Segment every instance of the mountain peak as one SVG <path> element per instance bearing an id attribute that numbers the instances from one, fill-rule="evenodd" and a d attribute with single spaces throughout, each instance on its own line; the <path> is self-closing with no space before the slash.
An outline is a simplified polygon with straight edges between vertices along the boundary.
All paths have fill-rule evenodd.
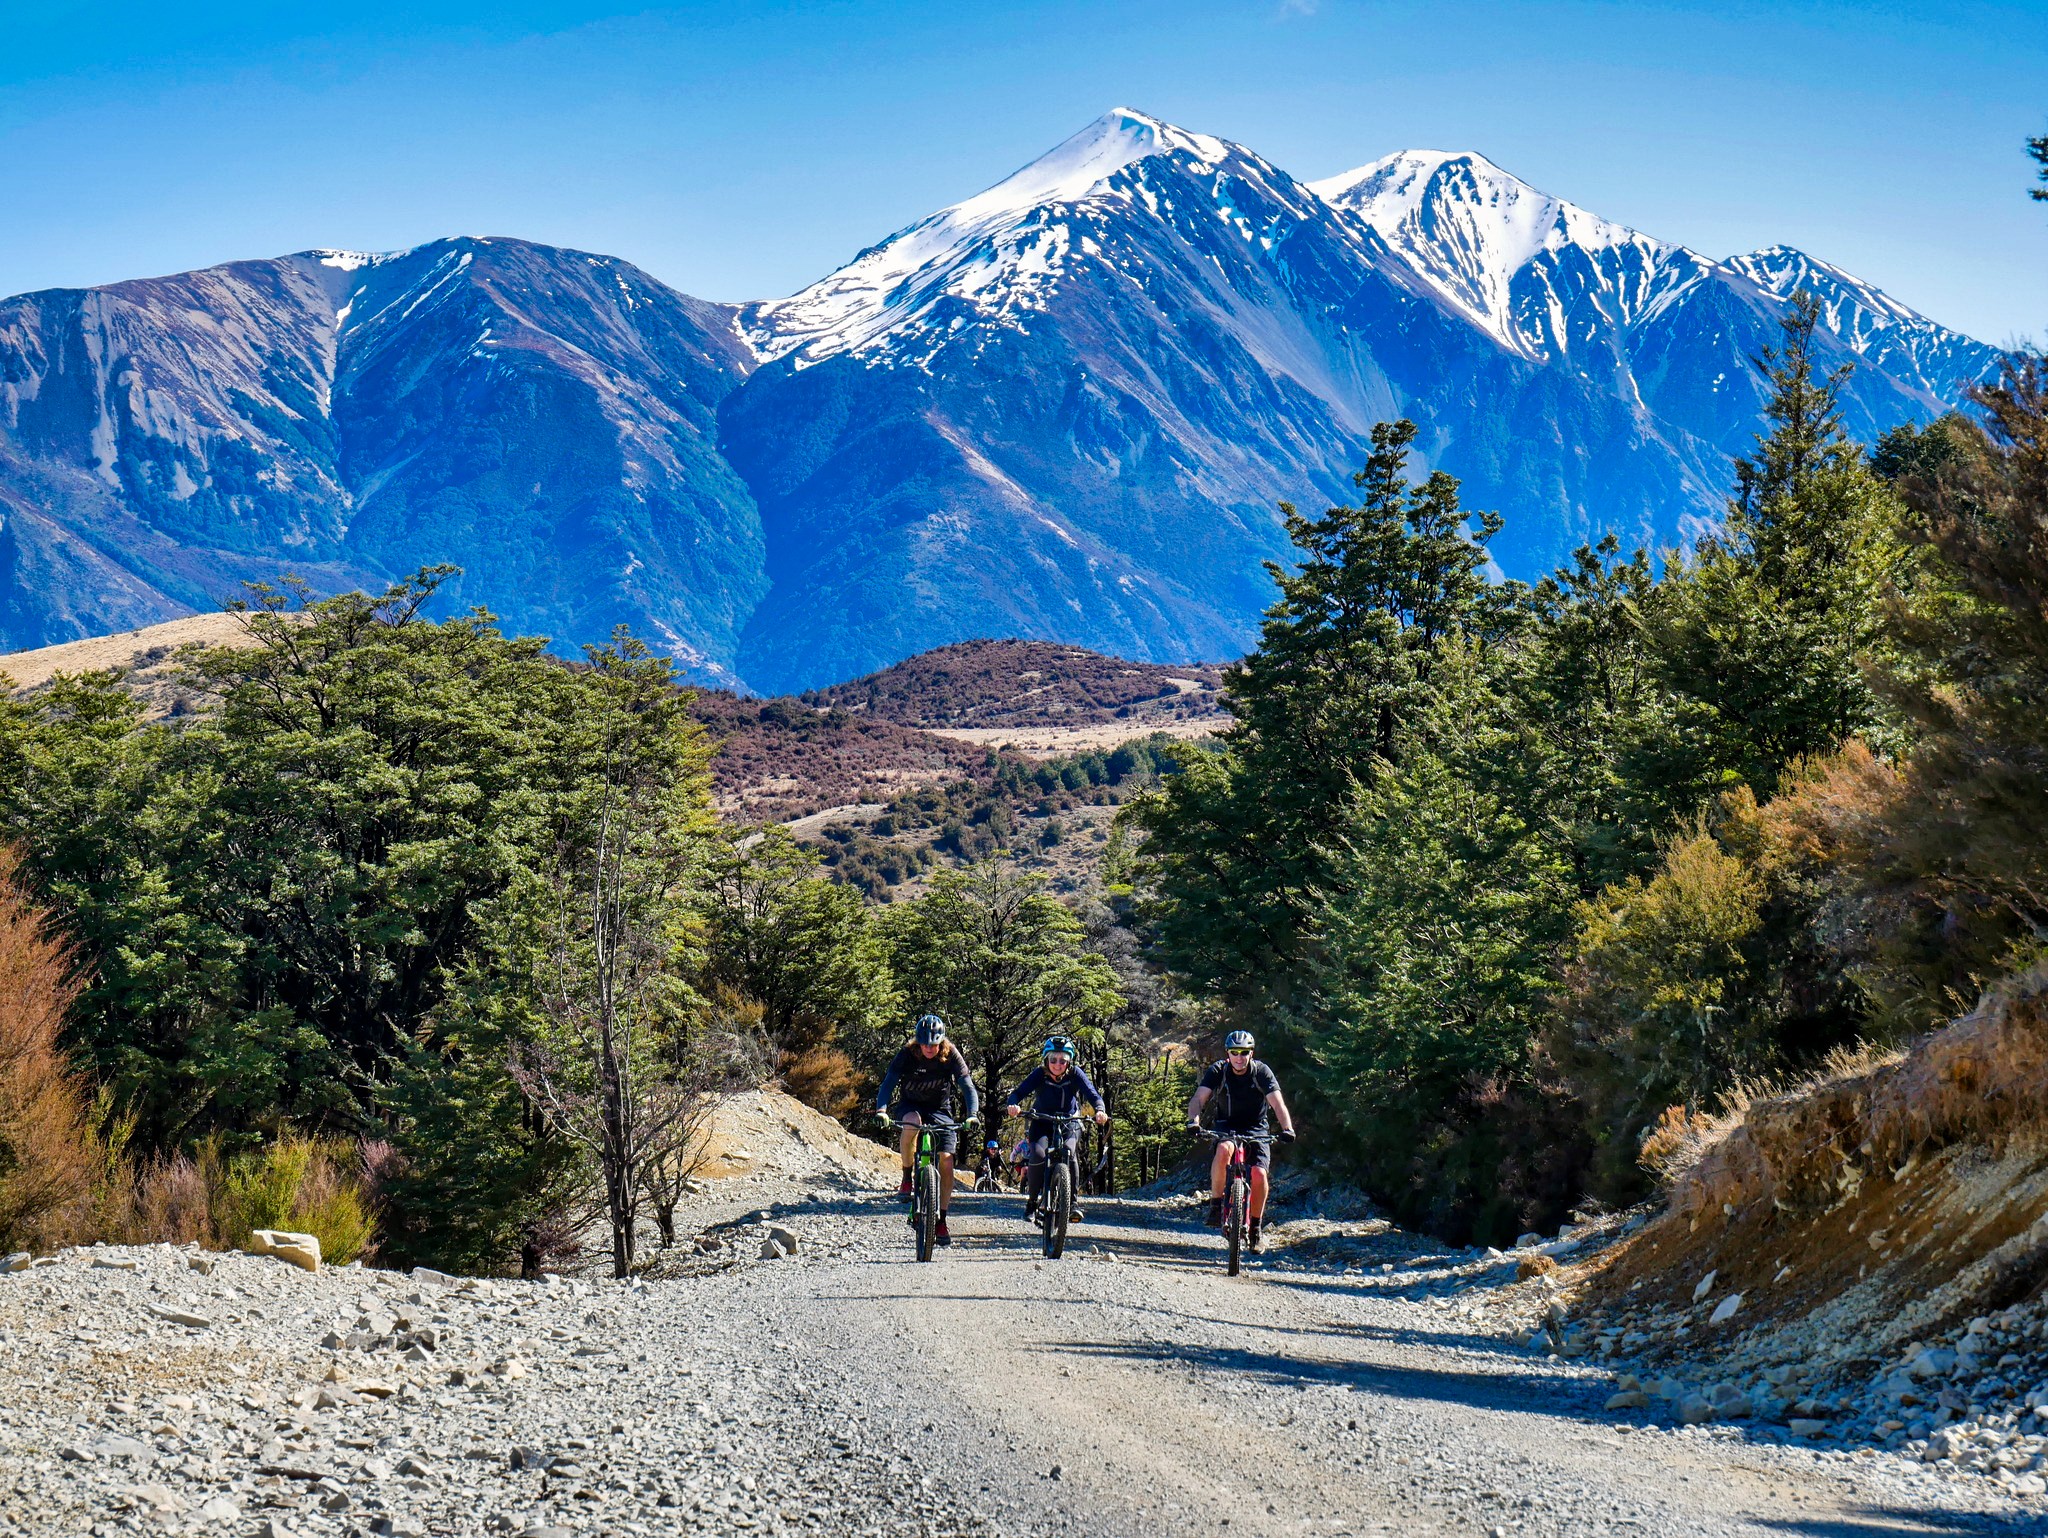
<path id="1" fill-rule="evenodd" d="M 1219 138 L 1190 132 L 1133 108 L 1114 108 L 998 183 L 903 229 L 791 298 L 753 307 L 747 335 L 759 358 L 793 356 L 799 369 L 846 351 L 862 352 L 949 297 L 994 310 L 1029 307 L 1046 280 L 1059 269 L 1069 252 L 1069 230 L 1050 210 L 1104 196 L 1118 174 L 1149 157 L 1174 154 L 1214 168 L 1244 153 Z"/>
<path id="2" fill-rule="evenodd" d="M 1476 153 L 1419 149 L 1402 151 L 1309 186 L 1331 206 L 1371 227 L 1410 267 L 1417 282 L 1516 352 L 1539 357 L 1564 346 L 1566 340 L 1544 302 L 1532 310 L 1516 298 L 1525 273 L 1540 263 L 1552 268 L 1579 252 L 1596 271 L 1592 285 L 1612 288 L 1600 307 L 1612 322 L 1625 325 L 1670 299 L 1675 287 L 1695 278 L 1705 263 L 1684 248 L 1643 235 L 1538 189 Z"/>

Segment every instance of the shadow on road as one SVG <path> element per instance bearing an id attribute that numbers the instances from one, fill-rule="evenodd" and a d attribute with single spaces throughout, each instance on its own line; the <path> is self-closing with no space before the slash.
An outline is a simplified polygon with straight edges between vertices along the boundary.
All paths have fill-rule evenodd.
<path id="1" fill-rule="evenodd" d="M 1913 1511 L 1900 1508 L 1871 1507 L 1858 1511 L 1784 1517 L 1747 1516 L 1746 1521 L 1759 1528 L 1805 1538 L 1930 1538 L 1953 1534 L 2014 1534 L 2041 1535 L 2048 1527 L 2040 1516 L 2022 1513 L 2003 1515 L 1980 1512 Z"/>

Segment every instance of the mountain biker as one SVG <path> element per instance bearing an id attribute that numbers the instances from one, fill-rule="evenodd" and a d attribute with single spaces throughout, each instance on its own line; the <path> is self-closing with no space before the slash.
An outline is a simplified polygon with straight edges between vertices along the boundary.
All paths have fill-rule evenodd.
<path id="1" fill-rule="evenodd" d="M 1032 1097 L 1027 1193 L 1026 1221 L 1035 1221 L 1046 1172 L 1046 1157 L 1053 1134 L 1059 1134 L 1070 1158 L 1078 1164 L 1079 1125 L 1058 1123 L 1055 1118 L 1071 1117 L 1084 1099 L 1093 1109 L 1097 1125 L 1106 1125 L 1109 1120 L 1103 1098 L 1076 1063 L 1077 1048 L 1070 1037 L 1054 1034 L 1043 1043 L 1041 1066 L 1030 1073 L 1007 1097 L 1005 1116 L 1024 1116 L 1022 1102 L 1027 1095 Z M 1077 1205 L 1069 1216 L 1079 1222 L 1083 1215 Z"/>
<path id="2" fill-rule="evenodd" d="M 1187 1107 L 1188 1128 L 1198 1131 L 1200 1113 L 1213 1097 L 1222 1096 L 1213 1122 L 1218 1133 L 1259 1133 L 1265 1130 L 1269 1110 L 1278 1118 L 1280 1140 L 1292 1142 L 1296 1134 L 1275 1074 L 1267 1064 L 1254 1058 L 1255 1040 L 1249 1031 L 1235 1029 L 1225 1038 L 1226 1057 L 1208 1066 Z M 1262 1140 L 1245 1140 L 1250 1185 L 1248 1247 L 1255 1251 L 1261 1247 L 1263 1217 L 1269 1188 L 1270 1144 Z M 1209 1227 L 1221 1227 L 1226 1175 L 1236 1142 L 1226 1136 L 1218 1141 L 1212 1165 L 1212 1195 L 1205 1221 Z"/>
<path id="3" fill-rule="evenodd" d="M 916 1021 L 914 1039 L 899 1050 L 886 1071 L 876 1094 L 875 1110 L 879 1117 L 901 1123 L 900 1152 L 903 1172 L 898 1194 L 905 1201 L 912 1196 L 912 1174 L 919 1128 L 931 1117 L 943 1116 L 956 1125 L 930 1129 L 941 1171 L 941 1202 L 935 1237 L 939 1245 L 951 1245 L 947 1216 L 954 1186 L 958 1125 L 975 1119 L 979 1112 L 979 1098 L 963 1054 L 948 1040 L 945 1022 L 935 1014 L 925 1014 Z M 897 1093 L 897 1108 L 893 1119 L 890 1110 L 892 1093 Z M 956 1097 L 965 1104 L 964 1114 L 956 1114 Z"/>
<path id="4" fill-rule="evenodd" d="M 985 1141 L 982 1160 L 978 1174 L 978 1188 L 1000 1189 L 1003 1167 L 1005 1162 L 1000 1143 L 996 1137 L 990 1136 Z"/>

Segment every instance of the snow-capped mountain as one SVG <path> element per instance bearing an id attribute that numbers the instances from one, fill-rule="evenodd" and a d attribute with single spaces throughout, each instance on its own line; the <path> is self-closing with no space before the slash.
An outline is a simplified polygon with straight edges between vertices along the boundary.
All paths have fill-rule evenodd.
<path id="1" fill-rule="evenodd" d="M 1795 287 L 1821 296 L 1827 361 L 1855 361 L 1843 407 L 1859 436 L 1947 408 L 1997 357 L 1833 268 L 1778 247 L 1722 263 L 1597 218 L 1471 155 L 1410 151 L 1307 185 L 1242 147 L 1120 108 L 987 190 L 900 231 L 792 297 L 733 308 L 686 298 L 621 261 L 509 240 L 452 240 L 385 256 L 322 250 L 154 280 L 0 300 L 0 649 L 135 625 L 219 601 L 240 581 L 295 570 L 321 585 L 366 582 L 446 559 L 466 568 L 459 597 L 571 646 L 629 622 L 705 677 L 776 691 L 852 677 L 941 643 L 994 633 L 1055 639 L 1155 661 L 1233 655 L 1251 640 L 1271 589 L 1261 563 L 1288 555 L 1274 503 L 1343 497 L 1374 421 L 1406 414 L 1421 424 L 1423 459 L 1463 477 L 1468 504 L 1508 515 L 1494 554 L 1513 575 L 1533 575 L 1610 527 L 1631 542 L 1666 543 L 1720 510 L 1732 454 L 1749 446 L 1763 400 L 1751 357 L 1773 341 Z"/>
<path id="2" fill-rule="evenodd" d="M 1524 184 L 1479 155 L 1408 150 L 1310 186 L 1324 201 L 1376 231 L 1405 264 L 1417 285 L 1509 348 L 1531 358 L 1546 359 L 1648 319 L 1703 276 L 1710 264 L 1684 248 L 1640 234 Z"/>

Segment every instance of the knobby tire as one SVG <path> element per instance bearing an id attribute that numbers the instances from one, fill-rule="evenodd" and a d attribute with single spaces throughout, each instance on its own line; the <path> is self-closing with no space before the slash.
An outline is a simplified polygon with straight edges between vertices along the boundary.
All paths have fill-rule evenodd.
<path id="1" fill-rule="evenodd" d="M 1233 1177 L 1229 1183 L 1225 1221 L 1228 1246 L 1228 1274 L 1235 1276 L 1240 1274 L 1242 1248 L 1246 1233 L 1248 1218 L 1248 1186 L 1241 1177 Z"/>
<path id="2" fill-rule="evenodd" d="M 1073 1199 L 1072 1171 L 1065 1163 L 1059 1163 L 1051 1171 L 1046 1197 L 1044 1254 L 1047 1258 L 1058 1259 L 1062 1256 Z"/>
<path id="3" fill-rule="evenodd" d="M 939 1211 L 940 1185 L 939 1171 L 934 1163 L 927 1163 L 919 1169 L 916 1180 L 917 1220 L 917 1260 L 928 1263 L 933 1257 Z"/>

